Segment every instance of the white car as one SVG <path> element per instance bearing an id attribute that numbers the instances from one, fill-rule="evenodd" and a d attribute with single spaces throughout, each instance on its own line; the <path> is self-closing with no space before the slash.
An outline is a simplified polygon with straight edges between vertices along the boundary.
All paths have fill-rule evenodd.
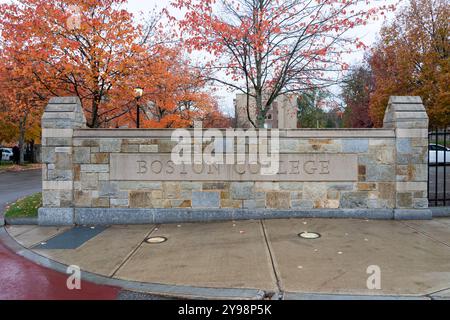
<path id="1" fill-rule="evenodd" d="M 1 151 L 1 160 L 6 161 L 12 161 L 13 159 L 13 152 L 11 148 L 2 148 Z"/>
<path id="2" fill-rule="evenodd" d="M 429 163 L 432 164 L 445 163 L 450 163 L 450 148 L 441 145 L 435 144 L 430 144 L 429 147 Z"/>

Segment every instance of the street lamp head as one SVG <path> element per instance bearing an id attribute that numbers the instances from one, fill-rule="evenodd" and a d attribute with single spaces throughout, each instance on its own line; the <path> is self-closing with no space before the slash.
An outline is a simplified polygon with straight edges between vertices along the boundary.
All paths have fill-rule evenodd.
<path id="1" fill-rule="evenodd" d="M 144 89 L 140 87 L 136 87 L 134 90 L 135 96 L 136 99 L 140 99 L 143 95 L 144 90 L 142 90 Z"/>

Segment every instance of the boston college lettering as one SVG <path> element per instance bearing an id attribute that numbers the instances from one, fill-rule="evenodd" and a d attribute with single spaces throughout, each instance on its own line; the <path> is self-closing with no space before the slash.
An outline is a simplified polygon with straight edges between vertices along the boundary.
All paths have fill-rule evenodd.
<path id="1" fill-rule="evenodd" d="M 350 154 L 316 154 L 312 155 L 302 154 L 280 154 L 278 171 L 274 174 L 266 174 L 262 169 L 265 165 L 248 163 L 228 164 L 175 164 L 171 159 L 170 154 L 111 154 L 111 167 L 110 180 L 126 180 L 130 181 L 137 180 L 156 181 L 160 180 L 169 181 L 256 181 L 357 181 L 357 156 Z"/>
<path id="2" fill-rule="evenodd" d="M 295 160 L 286 162 L 280 160 L 280 169 L 278 174 L 288 174 L 299 175 L 301 170 L 308 175 L 313 175 L 317 173 L 323 175 L 330 175 L 330 160 L 309 160 L 302 163 L 300 160 Z M 175 173 L 175 168 L 177 165 L 171 160 L 166 161 L 156 160 L 151 161 L 143 160 L 137 160 L 137 174 L 144 175 L 149 173 L 156 174 L 165 174 L 170 175 Z M 215 164 L 217 165 L 195 164 L 188 165 L 186 164 L 180 164 L 181 170 L 178 172 L 182 175 L 186 175 L 189 171 L 195 174 L 207 174 L 209 175 L 220 174 L 221 169 L 223 169 L 223 165 Z M 236 165 L 231 165 L 235 173 L 241 175 L 248 173 L 257 175 L 261 173 L 261 164 L 234 164 Z M 190 166 L 190 170 L 186 169 Z"/>

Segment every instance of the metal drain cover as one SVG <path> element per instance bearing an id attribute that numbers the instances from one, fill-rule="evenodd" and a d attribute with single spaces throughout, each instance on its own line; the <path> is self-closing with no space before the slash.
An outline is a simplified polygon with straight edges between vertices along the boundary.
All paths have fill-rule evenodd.
<path id="1" fill-rule="evenodd" d="M 314 232 L 304 232 L 297 235 L 300 236 L 298 237 L 305 239 L 317 239 L 321 237 L 322 236 L 318 233 Z"/>
<path id="2" fill-rule="evenodd" d="M 145 240 L 146 243 L 153 244 L 158 244 L 166 242 L 168 239 L 164 237 L 156 236 L 158 237 L 150 237 Z"/>

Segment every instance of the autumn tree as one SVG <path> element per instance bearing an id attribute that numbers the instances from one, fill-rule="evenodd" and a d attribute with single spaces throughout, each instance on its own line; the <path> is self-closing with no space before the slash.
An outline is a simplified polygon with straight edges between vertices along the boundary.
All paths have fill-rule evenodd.
<path id="1" fill-rule="evenodd" d="M 19 143 L 20 154 L 19 163 L 24 164 L 24 149 L 26 141 L 38 141 L 40 135 L 38 132 L 27 129 L 39 127 L 41 114 L 46 101 L 46 96 L 41 93 L 46 90 L 32 77 L 30 77 L 32 66 L 30 62 L 26 60 L 11 59 L 6 55 L 4 50 L 0 50 L 0 122 L 5 132 L 0 134 L 3 140 L 10 142 L 16 137 Z"/>
<path id="2" fill-rule="evenodd" d="M 248 111 L 250 122 L 256 127 L 263 127 L 267 113 L 272 103 L 278 96 L 292 92 L 300 92 L 314 88 L 323 88 L 335 83 L 347 66 L 340 58 L 342 53 L 349 50 L 350 46 L 364 46 L 359 39 L 347 37 L 346 32 L 359 26 L 365 25 L 368 19 L 375 17 L 379 9 L 389 9 L 385 7 L 378 8 L 366 6 L 368 1 L 350 0 L 346 1 L 328 0 L 286 0 L 282 1 L 260 0 L 172 0 L 172 6 L 185 10 L 185 16 L 178 21 L 185 44 L 193 50 L 205 50 L 214 57 L 204 66 L 217 73 L 212 78 L 216 83 L 223 84 L 247 95 L 248 101 L 255 98 L 257 109 L 257 119 L 251 119 Z"/>
<path id="3" fill-rule="evenodd" d="M 3 146 L 5 144 L 9 144 L 15 141 L 15 139 L 18 135 L 18 130 L 17 126 L 13 123 L 6 117 L 6 113 L 7 107 L 4 103 L 0 101 L 0 146 Z"/>
<path id="4" fill-rule="evenodd" d="M 341 127 L 342 119 L 342 112 L 341 107 L 333 98 L 331 93 L 326 90 L 312 89 L 307 91 L 306 91 L 299 96 L 297 100 L 298 114 L 297 112 L 298 120 L 298 128 L 332 128 Z"/>
<path id="5" fill-rule="evenodd" d="M 139 62 L 146 58 L 143 44 L 138 42 L 144 37 L 142 28 L 134 23 L 132 14 L 123 9 L 124 0 L 22 0 L 9 4 L 3 4 L 1 8 L 2 34 L 4 45 L 10 57 L 17 60 L 26 57 L 27 62 L 32 62 L 33 68 L 30 74 L 44 85 L 52 95 L 75 95 L 80 98 L 88 120 L 88 127 L 99 127 L 113 118 L 121 115 L 123 104 L 111 104 L 119 96 L 124 100 L 132 95 L 133 80 L 139 69 Z"/>
<path id="6" fill-rule="evenodd" d="M 373 123 L 370 116 L 369 111 L 370 96 L 374 88 L 374 82 L 371 70 L 367 65 L 362 65 L 351 68 L 350 72 L 346 75 L 341 86 L 342 90 L 341 97 L 345 105 L 344 122 L 344 126 L 352 128 L 369 128 L 373 126 Z"/>
<path id="7" fill-rule="evenodd" d="M 11 122 L 4 120 L 6 119 L 1 119 L 0 122 L 0 146 L 1 146 L 6 143 L 7 144 L 13 142 L 15 138 L 18 134 L 17 133 L 17 128 Z"/>
<path id="8" fill-rule="evenodd" d="M 430 119 L 430 125 L 434 127 L 448 126 L 450 122 L 450 57 L 449 26 L 448 19 L 450 15 L 450 8 L 447 0 L 411 0 L 405 8 L 399 12 L 393 22 L 384 27 L 381 32 L 381 39 L 372 51 L 369 61 L 375 81 L 375 88 L 370 100 L 370 114 L 376 126 L 382 126 L 383 116 L 390 95 L 408 95 L 421 96 Z"/>
<path id="9" fill-rule="evenodd" d="M 152 59 L 145 60 L 143 76 L 139 83 L 145 87 L 145 93 L 140 103 L 144 118 L 141 125 L 144 128 L 170 128 L 193 127 L 195 121 L 203 121 L 204 127 L 215 126 L 226 119 L 217 106 L 216 102 L 212 95 L 205 91 L 206 83 L 204 75 L 201 70 L 189 67 L 189 63 L 182 53 L 182 49 L 177 47 L 158 46 L 153 49 Z M 136 118 L 136 109 L 131 107 L 128 115 L 120 119 L 118 126 L 135 122 Z"/>
<path id="10" fill-rule="evenodd" d="M 187 65 L 181 58 L 182 47 L 166 47 L 163 37 L 166 35 L 159 31 L 157 17 L 150 17 L 145 25 L 136 22 L 135 16 L 123 8 L 126 0 L 20 0 L 0 5 L 0 25 L 4 60 L 16 65 L 18 69 L 24 68 L 23 75 L 35 84 L 36 90 L 42 100 L 48 100 L 48 96 L 74 95 L 79 97 L 86 115 L 88 126 L 92 128 L 119 126 L 133 127 L 136 112 L 133 90 L 136 86 L 145 87 L 145 93 L 141 103 L 147 105 L 154 101 L 160 114 L 145 123 L 149 126 L 156 127 L 187 126 L 189 121 L 183 119 L 179 105 L 189 97 L 197 108 L 203 108 L 212 97 L 199 89 L 205 83 L 196 79 L 197 70 L 187 70 Z"/>
<path id="11" fill-rule="evenodd" d="M 315 89 L 304 92 L 300 95 L 297 100 L 298 112 L 298 122 L 300 128 L 318 128 L 323 127 L 325 118 L 324 105 L 324 100 L 326 97 L 326 93 L 320 90 Z"/>

